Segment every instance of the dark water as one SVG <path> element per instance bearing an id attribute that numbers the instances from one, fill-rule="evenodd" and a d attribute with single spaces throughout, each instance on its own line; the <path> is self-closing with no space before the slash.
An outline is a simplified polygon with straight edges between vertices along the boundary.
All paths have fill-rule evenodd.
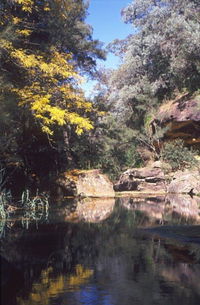
<path id="1" fill-rule="evenodd" d="M 1 305 L 8 305 L 109 305 L 187 305 L 200 305 L 200 252 L 199 199 L 186 197 L 182 198 L 139 198 L 135 199 L 125 198 L 115 200 L 89 200 L 89 202 L 65 202 L 51 209 L 46 213 L 32 214 L 24 212 L 14 216 L 7 222 L 1 223 Z M 178 200 L 182 202 L 182 206 L 176 204 Z"/>

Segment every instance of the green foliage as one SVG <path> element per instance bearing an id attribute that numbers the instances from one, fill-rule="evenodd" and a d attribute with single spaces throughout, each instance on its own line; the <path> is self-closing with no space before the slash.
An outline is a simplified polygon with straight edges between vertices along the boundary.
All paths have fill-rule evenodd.
<path id="1" fill-rule="evenodd" d="M 5 186 L 6 179 L 5 168 L 0 163 L 0 219 L 5 219 L 7 216 L 6 205 L 10 203 L 11 199 L 11 194 L 10 192 L 5 190 L 4 186 Z"/>
<path id="2" fill-rule="evenodd" d="M 0 193 L 0 219 L 5 219 L 9 217 L 10 213 L 9 209 L 8 209 L 13 203 L 13 199 L 10 191 L 8 190 L 3 189 Z"/>
<path id="3" fill-rule="evenodd" d="M 4 201 L 2 199 L 2 193 L 0 196 L 0 219 L 5 219 L 6 217 L 6 213 L 4 205 Z"/>
<path id="4" fill-rule="evenodd" d="M 130 143 L 123 145 L 119 146 L 114 149 L 110 147 L 107 152 L 102 154 L 102 155 L 99 159 L 99 166 L 103 171 L 109 175 L 112 180 L 114 180 L 119 177 L 120 173 L 128 168 L 133 167 L 140 167 L 142 163 L 141 157 L 137 151 L 136 146 L 134 143 Z"/>
<path id="5" fill-rule="evenodd" d="M 10 192 L 5 190 L 0 193 L 0 238 L 4 236 L 5 230 L 8 226 L 8 221 L 6 220 L 11 220 L 14 215 L 15 218 L 15 213 L 20 209 L 22 226 L 28 229 L 31 222 L 36 223 L 41 220 L 45 220 L 48 218 L 49 204 L 48 196 L 45 194 L 38 194 L 38 193 L 34 196 L 30 196 L 30 190 L 25 190 L 22 194 L 20 201 L 15 201 Z"/>
<path id="6" fill-rule="evenodd" d="M 94 120 L 95 124 L 93 130 L 81 136 L 72 135 L 70 140 L 71 152 L 78 168 L 84 169 L 99 168 L 113 179 L 115 179 L 121 172 L 129 167 L 138 167 L 141 165 L 142 161 L 136 147 L 136 136 L 133 130 L 122 123 L 117 122 L 113 116 L 108 114 L 101 117 L 96 117 Z"/>
<path id="7" fill-rule="evenodd" d="M 121 45 L 121 52 L 123 55 L 123 62 L 113 75 L 111 79 L 110 87 L 112 91 L 109 97 L 110 101 L 114 103 L 116 109 L 126 121 L 132 122 L 132 127 L 139 129 L 144 125 L 144 116 L 167 98 L 171 98 L 179 92 L 186 90 L 192 92 L 199 88 L 200 80 L 200 7 L 199 1 L 187 0 L 179 0 L 175 1 L 167 0 L 134 0 L 123 10 L 122 15 L 125 21 L 132 24 L 137 30 L 125 40 Z M 119 41 L 117 41 L 117 53 L 120 46 Z"/>
<path id="8" fill-rule="evenodd" d="M 54 46 L 62 52 L 70 53 L 73 55 L 74 63 L 83 71 L 90 73 L 95 72 L 96 60 L 97 58 L 105 59 L 105 53 L 102 49 L 102 45 L 99 41 L 92 38 L 92 27 L 85 22 L 87 14 L 88 4 L 83 0 L 47 0 L 32 0 L 28 1 L 24 0 L 11 0 L 13 1 L 2 0 L 0 4 L 0 14 L 1 20 L 0 27 L 3 31 L 0 31 L 0 37 L 8 38 L 12 40 L 17 40 L 21 47 L 23 43 L 23 39 L 13 34 L 13 27 L 10 22 L 9 15 L 13 15 L 15 23 L 18 29 L 24 36 L 28 36 L 27 30 L 30 31 L 32 43 L 30 47 L 36 51 L 39 50 L 44 50 L 48 51 L 50 46 Z M 2 25 L 7 24 L 6 28 Z M 21 22 L 20 18 L 25 22 Z"/>
<path id="9" fill-rule="evenodd" d="M 46 194 L 43 194 L 39 195 L 37 191 L 37 193 L 34 197 L 30 197 L 30 192 L 29 190 L 25 190 L 22 194 L 21 200 L 20 203 L 21 204 L 23 208 L 33 209 L 34 210 L 42 208 L 46 210 L 47 210 L 49 206 L 48 197 Z"/>
<path id="10" fill-rule="evenodd" d="M 142 160 L 137 150 L 137 143 L 135 138 L 135 134 L 132 129 L 128 128 L 125 124 L 120 124 L 112 119 L 111 122 L 107 122 L 106 130 L 104 136 L 102 140 L 103 142 L 103 146 L 101 151 L 101 155 L 99 155 L 99 165 L 105 172 L 109 174 L 112 179 L 116 179 L 120 173 L 130 167 L 140 167 L 142 163 Z"/>
<path id="11" fill-rule="evenodd" d="M 42 214 L 47 214 L 49 206 L 49 202 L 47 194 L 44 193 L 40 194 L 38 193 L 38 189 L 35 196 L 30 196 L 30 192 L 28 189 L 22 192 L 22 195 L 20 200 L 18 200 L 14 199 L 12 195 L 10 190 L 6 190 L 5 187 L 6 182 L 8 178 L 7 175 L 5 168 L 1 165 L 0 176 L 0 219 L 4 219 L 9 218 L 12 213 L 16 211 L 19 207 L 23 209 L 26 215 L 25 219 L 34 218 L 37 214 L 44 215 Z M 27 216 L 29 215 L 30 217 Z"/>
<path id="12" fill-rule="evenodd" d="M 60 170 L 66 169 L 69 165 L 67 153 L 72 148 L 63 133 L 71 127 L 73 135 L 92 128 L 92 123 L 88 118 L 91 110 L 95 112 L 90 102 L 86 101 L 78 85 L 80 78 L 79 74 L 85 73 L 94 75 L 97 59 L 104 59 L 105 55 L 100 42 L 92 39 L 92 28 L 85 21 L 87 13 L 87 4 L 82 0 L 52 0 L 48 1 L 30 0 L 2 0 L 0 4 L 0 127 L 1 131 L 0 140 L 0 160 L 10 172 L 16 173 L 20 171 L 24 172 L 24 180 L 32 180 L 33 176 L 40 183 Z M 85 121 L 82 129 L 76 128 Z M 11 183 L 16 184 L 14 175 Z M 51 140 L 48 135 L 52 135 Z"/>
<path id="13" fill-rule="evenodd" d="M 182 140 L 178 139 L 171 142 L 165 143 L 162 149 L 161 153 L 161 157 L 164 161 L 169 163 L 171 166 L 173 170 L 188 168 L 195 166 L 196 162 L 195 156 L 195 152 L 191 149 L 187 148 Z"/>
<path id="14" fill-rule="evenodd" d="M 25 190 L 22 194 L 21 200 L 20 201 L 20 205 L 21 203 L 23 209 L 22 224 L 25 228 L 28 228 L 30 223 L 33 221 L 36 222 L 42 219 L 47 219 L 48 217 L 49 202 L 48 197 L 46 194 L 38 194 L 38 192 L 35 196 L 31 197 L 30 195 L 30 191 L 29 190 Z"/>

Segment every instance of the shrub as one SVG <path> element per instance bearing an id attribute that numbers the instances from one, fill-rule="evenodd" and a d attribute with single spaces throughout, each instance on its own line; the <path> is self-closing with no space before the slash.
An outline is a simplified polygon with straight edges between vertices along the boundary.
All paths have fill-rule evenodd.
<path id="1" fill-rule="evenodd" d="M 111 148 L 106 152 L 103 153 L 101 158 L 100 158 L 98 167 L 102 169 L 113 181 L 117 179 L 121 173 L 123 171 L 131 167 L 139 167 L 141 166 L 143 161 L 142 160 L 140 155 L 137 150 L 136 145 L 134 144 L 120 145 L 119 143 L 118 147 L 112 148 Z"/>
<path id="2" fill-rule="evenodd" d="M 173 170 L 188 168 L 195 166 L 196 162 L 195 155 L 197 154 L 194 150 L 189 148 L 184 145 L 184 141 L 180 139 L 179 139 L 172 141 L 164 144 L 164 145 L 161 151 L 161 157 L 163 161 L 168 162 L 171 166 Z"/>

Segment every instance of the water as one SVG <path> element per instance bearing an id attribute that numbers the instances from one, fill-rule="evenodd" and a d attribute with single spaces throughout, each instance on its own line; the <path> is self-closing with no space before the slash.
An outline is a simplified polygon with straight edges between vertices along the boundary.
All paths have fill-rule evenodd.
<path id="1" fill-rule="evenodd" d="M 148 198 L 122 198 L 115 201 L 111 199 L 89 199 L 84 202 L 69 200 L 53 207 L 46 214 L 34 215 L 21 211 L 18 215 L 14 214 L 9 221 L 1 224 L 1 287 L 1 305 L 125 305 L 189 305 L 200 304 L 200 239 L 199 198 L 192 198 L 188 197 Z"/>

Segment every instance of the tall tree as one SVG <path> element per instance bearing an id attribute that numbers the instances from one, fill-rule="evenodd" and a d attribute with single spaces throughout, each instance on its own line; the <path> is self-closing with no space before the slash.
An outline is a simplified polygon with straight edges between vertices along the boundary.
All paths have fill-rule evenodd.
<path id="1" fill-rule="evenodd" d="M 68 131 L 71 127 L 78 135 L 85 131 L 93 128 L 92 122 L 87 114 L 95 110 L 91 102 L 86 101 L 82 92 L 79 87 L 81 78 L 76 70 L 92 72 L 95 67 L 95 57 L 104 57 L 104 53 L 99 47 L 99 42 L 92 40 L 90 27 L 84 23 L 86 12 L 86 7 L 83 1 L 61 0 L 40 1 L 36 0 L 3 0 L 0 5 L 0 48 L 1 90 L 0 94 L 1 108 L 10 124 L 12 129 L 17 127 L 17 139 L 16 133 L 12 133 L 16 143 L 18 152 L 28 168 L 33 162 L 30 157 L 34 151 L 49 151 L 55 147 L 59 153 L 66 152 L 66 157 L 64 161 L 70 162 L 70 152 L 68 136 Z M 4 122 L 2 139 L 8 137 Z M 48 142 L 49 138 L 55 142 L 49 146 Z"/>
<path id="2" fill-rule="evenodd" d="M 172 97 L 178 92 L 185 90 L 192 92 L 199 88 L 200 80 L 200 2 L 197 0 L 134 0 L 121 12 L 125 22 L 133 24 L 135 31 L 133 35 L 129 36 L 126 42 L 122 44 L 122 51 L 125 50 L 123 63 L 113 76 L 111 86 L 113 89 L 109 99 L 117 104 L 115 108 L 120 112 L 124 114 L 124 119 L 130 118 L 130 123 L 137 128 L 144 125 L 145 114 L 166 98 Z M 118 51 L 120 46 L 118 42 Z"/>

